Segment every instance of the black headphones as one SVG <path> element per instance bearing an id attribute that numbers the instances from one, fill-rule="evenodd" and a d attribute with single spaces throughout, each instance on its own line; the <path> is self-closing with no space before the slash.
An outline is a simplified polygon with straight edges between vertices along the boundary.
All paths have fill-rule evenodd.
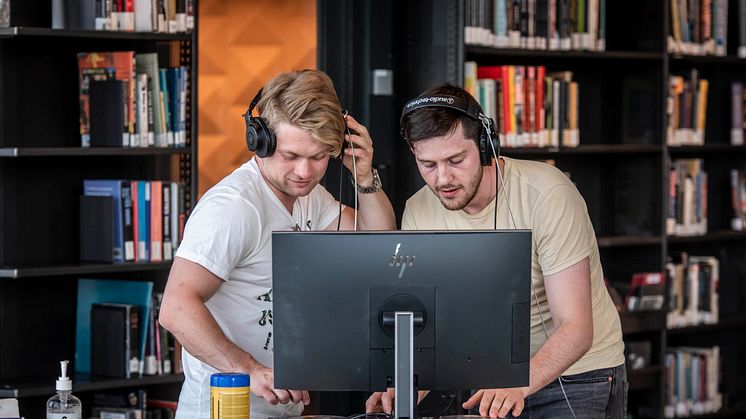
<path id="1" fill-rule="evenodd" d="M 494 120 L 484 115 L 482 109 L 479 105 L 475 106 L 466 100 L 455 96 L 442 95 L 432 95 L 420 96 L 407 102 L 403 109 L 400 121 L 401 135 L 405 139 L 405 131 L 404 129 L 407 115 L 416 110 L 427 107 L 436 107 L 447 108 L 461 113 L 481 123 L 480 133 L 476 142 L 479 151 L 481 166 L 490 166 L 493 156 L 493 146 L 496 151 L 495 155 L 500 156 L 500 143 L 497 138 Z"/>
<path id="2" fill-rule="evenodd" d="M 267 126 L 264 120 L 260 117 L 252 117 L 253 110 L 260 99 L 263 89 L 260 89 L 252 100 L 245 114 L 243 115 L 246 129 L 246 143 L 249 150 L 255 153 L 257 157 L 264 158 L 273 155 L 276 149 L 277 143 L 276 136 Z M 343 110 L 342 115 L 345 126 L 345 133 L 351 133 L 346 123 L 347 110 Z M 347 141 L 342 141 L 342 147 L 340 151 L 340 155 L 335 157 L 341 158 L 347 145 Z"/>
<path id="3" fill-rule="evenodd" d="M 243 115 L 246 128 L 246 143 L 249 150 L 255 153 L 257 157 L 263 158 L 271 156 L 275 152 L 276 146 L 276 139 L 275 135 L 267 126 L 264 120 L 260 117 L 253 117 L 252 112 L 261 97 L 262 89 L 260 89 L 252 100 L 245 114 Z"/>

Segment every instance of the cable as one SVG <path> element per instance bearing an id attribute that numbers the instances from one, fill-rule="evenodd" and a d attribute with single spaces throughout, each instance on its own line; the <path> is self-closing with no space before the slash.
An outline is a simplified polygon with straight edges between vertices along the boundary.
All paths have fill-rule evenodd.
<path id="1" fill-rule="evenodd" d="M 437 418 L 441 416 L 448 411 L 451 407 L 455 399 L 455 394 L 451 394 L 447 395 L 441 394 L 440 399 L 437 405 L 428 408 L 420 411 L 417 413 L 422 417 L 429 416 L 428 414 L 435 411 L 437 408 L 442 407 L 445 401 L 448 400 L 448 403 L 445 408 L 441 409 L 437 414 L 431 415 L 432 417 Z"/>
<path id="2" fill-rule="evenodd" d="M 380 413 L 365 413 L 352 415 L 347 417 L 347 419 L 363 419 L 361 418 L 369 419 L 367 418 L 374 419 L 391 419 L 395 416 L 386 413 L 382 413 L 378 412 Z"/>
<path id="3" fill-rule="evenodd" d="M 352 152 L 353 170 L 354 192 L 354 210 L 355 208 L 354 216 L 354 220 L 353 231 L 357 231 L 358 213 L 358 194 L 357 177 L 356 158 L 354 152 L 355 150 L 353 141 L 349 141 Z M 345 124 L 348 136 L 352 137 L 349 127 Z"/>
<path id="4" fill-rule="evenodd" d="M 344 166 L 341 159 L 340 158 L 339 167 L 339 180 L 338 178 L 339 188 L 338 198 L 339 206 L 339 213 L 337 227 L 337 231 L 339 231 L 340 230 L 342 214 L 343 207 L 342 202 L 342 190 L 343 166 Z"/>
<path id="5" fill-rule="evenodd" d="M 504 178 L 499 163 L 499 156 L 495 149 L 493 140 L 489 142 L 495 159 L 495 164 L 497 169 L 496 173 L 500 178 L 500 184 L 504 187 L 497 189 L 497 183 L 496 186 L 495 211 L 495 221 L 497 216 L 497 212 L 498 196 L 499 190 L 502 190 L 506 201 L 506 204 L 514 229 L 517 229 L 517 225 L 515 221 L 510 207 L 508 195 L 505 191 L 505 187 Z M 530 281 L 532 292 L 544 331 L 546 339 L 549 339 L 548 333 L 539 302 L 538 296 L 534 286 L 533 281 Z M 559 384 L 566 402 L 574 419 L 578 419 L 577 418 L 565 391 L 560 375 L 556 378 Z M 488 129 L 483 119 L 482 123 L 485 129 Z"/>

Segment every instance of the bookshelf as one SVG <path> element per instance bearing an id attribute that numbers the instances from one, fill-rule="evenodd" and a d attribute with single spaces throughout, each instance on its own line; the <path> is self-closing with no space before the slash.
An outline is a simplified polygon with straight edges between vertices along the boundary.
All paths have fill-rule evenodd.
<path id="1" fill-rule="evenodd" d="M 15 26 L 0 28 L 0 192 L 0 351 L 0 397 L 18 397 L 22 415 L 28 418 L 43 418 L 46 399 L 53 394 L 60 360 L 67 359 L 74 363 L 75 351 L 77 282 L 79 278 L 118 279 L 153 282 L 155 291 L 163 291 L 171 262 L 134 263 L 82 263 L 79 258 L 79 197 L 83 192 L 83 179 L 137 179 L 178 181 L 184 184 L 187 213 L 197 201 L 197 25 L 191 33 L 147 33 L 51 29 L 50 3 L 42 0 L 13 2 L 24 15 Z M 186 93 L 186 148 L 80 148 L 77 53 L 94 51 L 135 51 L 139 53 L 157 53 L 161 66 L 186 66 L 188 74 Z M 77 374 L 74 378 L 74 392 L 83 401 L 84 415 L 89 415 L 94 392 L 99 391 L 146 388 L 149 397 L 176 400 L 184 375 L 172 374 L 123 379 L 110 379 Z"/>
<path id="2" fill-rule="evenodd" d="M 653 362 L 641 370 L 630 371 L 629 411 L 633 418 L 664 417 L 665 370 L 664 359 L 666 347 L 720 345 L 722 375 L 719 389 L 724 399 L 722 412 L 700 417 L 741 417 L 746 398 L 746 366 L 741 356 L 746 337 L 743 333 L 746 313 L 746 233 L 729 230 L 732 213 L 728 173 L 730 169 L 746 169 L 746 146 L 730 145 L 730 82 L 745 81 L 743 72 L 746 59 L 736 57 L 738 1 L 729 1 L 727 56 L 690 56 L 667 52 L 671 1 L 634 0 L 629 2 L 606 1 L 606 51 L 554 51 L 494 48 L 464 44 L 465 1 L 423 0 L 394 5 L 394 45 L 398 110 L 410 98 L 433 85 L 445 82 L 464 86 L 464 61 L 474 61 L 479 65 L 544 65 L 548 72 L 570 70 L 580 86 L 579 110 L 580 146 L 576 148 L 503 148 L 503 154 L 509 157 L 555 161 L 559 168 L 570 173 L 585 200 L 598 238 L 604 274 L 623 294 L 634 272 L 664 272 L 668 257 L 680 252 L 717 257 L 720 262 L 720 324 L 667 330 L 665 312 L 622 314 L 625 342 L 651 342 Z M 666 232 L 666 210 L 668 206 L 668 173 L 674 158 L 701 158 L 708 176 L 708 234 L 695 237 L 669 236 Z M 668 146 L 666 140 L 667 115 L 666 108 L 670 75 L 685 73 L 695 67 L 710 82 L 704 146 Z M 400 214 L 407 198 L 423 185 L 404 142 L 398 140 L 395 167 L 397 181 L 391 197 Z"/>

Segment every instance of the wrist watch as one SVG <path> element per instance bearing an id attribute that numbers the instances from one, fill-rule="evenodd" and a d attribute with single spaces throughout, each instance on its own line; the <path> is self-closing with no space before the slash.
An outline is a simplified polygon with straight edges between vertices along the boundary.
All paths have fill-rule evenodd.
<path id="1" fill-rule="evenodd" d="M 350 179 L 353 184 L 357 186 L 358 193 L 363 194 L 368 194 L 377 192 L 382 190 L 382 183 L 379 176 L 377 171 L 374 167 L 372 170 L 373 177 L 373 181 L 372 185 L 368 186 L 361 186 L 360 184 L 356 183 L 354 177 L 350 175 Z"/>

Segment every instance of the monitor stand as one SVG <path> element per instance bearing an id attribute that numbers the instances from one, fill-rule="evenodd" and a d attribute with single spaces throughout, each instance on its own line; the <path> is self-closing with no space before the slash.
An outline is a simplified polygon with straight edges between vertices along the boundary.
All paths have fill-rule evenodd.
<path id="1" fill-rule="evenodd" d="M 395 396 L 394 415 L 395 419 L 415 419 L 417 416 L 417 404 L 418 394 L 416 378 L 414 375 L 414 338 L 415 316 L 414 312 L 397 312 L 394 313 L 395 320 L 394 324 L 395 332 L 395 378 L 394 382 L 395 390 Z M 422 323 L 422 316 L 417 316 L 420 323 Z"/>

